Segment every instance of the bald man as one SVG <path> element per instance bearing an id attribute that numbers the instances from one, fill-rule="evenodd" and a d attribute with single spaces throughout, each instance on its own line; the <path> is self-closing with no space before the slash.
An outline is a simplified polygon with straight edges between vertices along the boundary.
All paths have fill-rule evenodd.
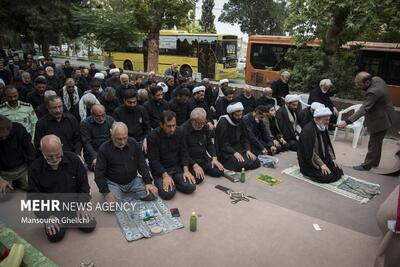
<path id="1" fill-rule="evenodd" d="M 127 90 L 132 89 L 133 89 L 137 90 L 135 86 L 130 83 L 130 79 L 128 75 L 129 74 L 122 73 L 119 78 L 120 83 L 117 87 L 113 87 L 116 88 L 116 95 L 119 100 L 121 104 L 124 103 L 124 94 Z"/>
<path id="2" fill-rule="evenodd" d="M 273 93 L 273 92 L 272 88 L 268 87 L 264 88 L 263 88 L 262 92 L 262 96 L 258 98 L 256 102 L 256 106 L 262 105 L 265 106 L 271 105 L 275 106 L 276 100 L 276 99 L 272 97 Z"/>
<path id="3" fill-rule="evenodd" d="M 244 108 L 243 115 L 245 115 L 249 113 L 254 111 L 256 107 L 256 100 L 254 96 L 253 95 L 253 91 L 251 86 L 249 85 L 245 85 L 243 89 L 243 92 L 236 98 L 236 102 L 240 102 L 243 104 Z"/>
<path id="4" fill-rule="evenodd" d="M 106 114 L 105 107 L 102 105 L 96 104 L 91 107 L 91 116 L 87 117 L 81 122 L 80 131 L 81 138 L 83 147 L 84 160 L 90 170 L 94 171 L 96 164 L 97 152 L 100 146 L 105 142 L 109 140 L 111 135 L 110 130 L 114 121 L 112 117 Z"/>
<path id="5" fill-rule="evenodd" d="M 45 135 L 40 141 L 40 146 L 42 155 L 33 162 L 30 167 L 28 173 L 28 181 L 29 185 L 28 194 L 28 199 L 33 200 L 58 200 L 61 202 L 77 202 L 82 203 L 90 201 L 90 188 L 88 182 L 87 173 L 79 157 L 74 153 L 67 151 L 63 151 L 61 140 L 55 135 Z M 58 242 L 64 237 L 66 228 L 77 227 L 85 232 L 92 232 L 95 228 L 96 222 L 86 211 L 53 211 L 49 212 L 44 210 L 34 212 L 36 216 L 43 219 L 47 219 L 45 225 L 45 229 L 47 237 L 50 242 Z M 72 218 L 79 218 L 82 220 L 77 224 L 66 224 L 61 222 L 65 217 Z"/>
<path id="6" fill-rule="evenodd" d="M 359 171 L 367 171 L 374 167 L 378 166 L 380 162 L 383 140 L 386 133 L 394 121 L 394 109 L 387 90 L 387 86 L 384 80 L 379 77 L 374 77 L 370 74 L 366 72 L 361 72 L 356 75 L 354 82 L 355 82 L 355 86 L 365 94 L 365 99 L 360 109 L 344 121 L 341 121 L 338 125 L 339 128 L 343 128 L 356 121 L 363 116 L 365 116 L 365 125 L 370 135 L 368 146 L 368 152 L 363 163 L 352 168 Z"/>
<path id="7" fill-rule="evenodd" d="M 128 194 L 131 198 L 139 199 L 146 201 L 154 200 L 158 192 L 156 187 L 153 185 L 153 181 L 150 175 L 149 168 L 146 163 L 142 150 L 142 146 L 137 143 L 134 138 L 128 136 L 128 127 L 122 122 L 115 122 L 111 129 L 111 140 L 107 141 L 101 145 L 97 153 L 97 161 L 95 171 L 95 180 L 100 192 L 104 194 L 106 202 L 113 203 L 117 201 Z M 141 176 L 137 176 L 139 171 Z"/>

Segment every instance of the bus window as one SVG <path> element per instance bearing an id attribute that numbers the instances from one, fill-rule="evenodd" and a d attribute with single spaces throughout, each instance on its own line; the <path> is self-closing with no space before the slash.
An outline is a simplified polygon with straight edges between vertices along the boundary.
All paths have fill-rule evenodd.
<path id="1" fill-rule="evenodd" d="M 250 61 L 254 68 L 264 70 L 269 67 L 272 67 L 272 70 L 277 71 L 287 66 L 285 62 L 284 57 L 289 47 L 288 46 L 284 46 L 265 44 L 253 44 L 251 48 L 251 56 Z"/>
<path id="2" fill-rule="evenodd" d="M 386 79 L 385 81 L 390 84 L 395 85 L 400 85 L 400 53 L 395 54 L 389 53 L 388 54 L 388 61 L 386 67 L 387 65 Z"/>
<path id="3" fill-rule="evenodd" d="M 384 55 L 385 57 L 384 52 L 370 51 L 361 51 L 361 63 L 360 70 L 363 70 L 368 72 L 374 76 L 378 76 L 383 77 L 383 71 Z"/>

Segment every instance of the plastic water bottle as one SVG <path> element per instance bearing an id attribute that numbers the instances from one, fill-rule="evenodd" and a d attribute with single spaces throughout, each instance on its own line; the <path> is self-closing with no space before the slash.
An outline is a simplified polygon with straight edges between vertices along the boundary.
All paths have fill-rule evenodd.
<path id="1" fill-rule="evenodd" d="M 196 232 L 197 230 L 197 216 L 195 212 L 192 212 L 192 213 L 190 217 L 190 231 L 192 232 Z"/>
<path id="2" fill-rule="evenodd" d="M 242 168 L 240 178 L 240 182 L 243 183 L 245 182 L 245 170 L 246 169 Z"/>

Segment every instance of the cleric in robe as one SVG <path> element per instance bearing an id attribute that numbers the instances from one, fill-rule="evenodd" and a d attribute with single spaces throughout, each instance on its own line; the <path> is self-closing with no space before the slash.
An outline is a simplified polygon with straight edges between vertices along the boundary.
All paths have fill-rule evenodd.
<path id="1" fill-rule="evenodd" d="M 329 137 L 328 127 L 332 113 L 329 108 L 324 107 L 315 110 L 313 115 L 314 119 L 303 127 L 300 135 L 298 145 L 297 156 L 300 168 L 300 172 L 304 175 L 309 177 L 313 181 L 321 183 L 331 183 L 340 179 L 343 174 L 343 172 L 335 161 L 335 153 Z"/>

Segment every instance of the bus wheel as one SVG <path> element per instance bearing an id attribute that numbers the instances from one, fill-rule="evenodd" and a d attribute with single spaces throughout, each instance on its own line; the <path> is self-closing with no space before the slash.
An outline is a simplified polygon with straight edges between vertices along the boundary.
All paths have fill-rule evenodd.
<path id="1" fill-rule="evenodd" d="M 123 65 L 123 69 L 126 70 L 133 71 L 133 65 L 131 61 L 127 60 L 125 60 Z"/>
<path id="2" fill-rule="evenodd" d="M 181 75 L 185 77 L 192 77 L 192 71 L 191 67 L 187 65 L 183 65 L 180 69 Z"/>

